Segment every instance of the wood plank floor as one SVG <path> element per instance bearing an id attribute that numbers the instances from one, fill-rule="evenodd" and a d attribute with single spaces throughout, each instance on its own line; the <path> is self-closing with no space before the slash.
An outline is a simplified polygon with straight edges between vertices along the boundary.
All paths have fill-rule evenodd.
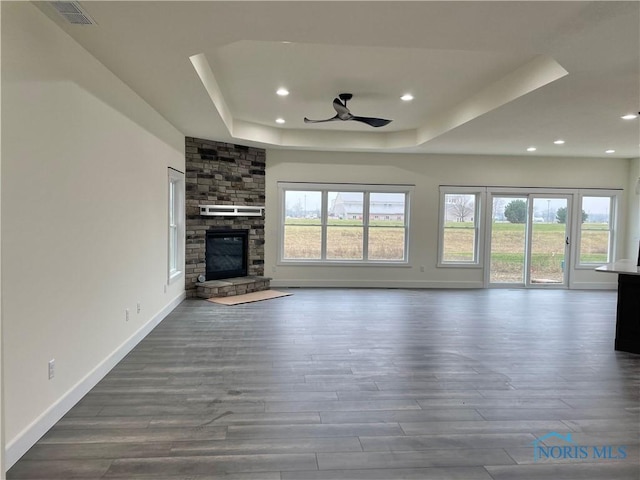
<path id="1" fill-rule="evenodd" d="M 382 290 L 292 289 L 293 296 L 238 306 L 217 305 L 201 300 L 186 300 L 144 340 L 8 472 L 8 479 L 139 479 L 172 480 L 255 479 L 268 480 L 383 479 L 475 480 L 550 479 L 639 479 L 640 356 L 613 351 L 616 292 L 549 290 Z M 534 462 L 534 440 L 550 432 L 572 435 L 573 445 L 624 448 L 625 458 L 544 458 Z M 543 443 L 559 452 L 568 444 L 553 436 Z"/>

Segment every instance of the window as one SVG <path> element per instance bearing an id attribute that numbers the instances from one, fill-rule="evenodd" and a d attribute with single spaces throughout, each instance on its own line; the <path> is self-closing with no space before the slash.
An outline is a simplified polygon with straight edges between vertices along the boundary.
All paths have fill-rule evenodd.
<path id="1" fill-rule="evenodd" d="M 384 186 L 317 184 L 281 184 L 279 186 L 281 192 L 283 220 L 280 262 L 355 263 L 407 263 L 407 241 L 410 186 Z"/>
<path id="2" fill-rule="evenodd" d="M 479 266 L 480 238 L 479 228 L 480 224 L 480 204 L 481 192 L 476 189 L 461 187 L 441 187 L 441 196 L 440 223 L 441 227 L 440 238 L 439 266 L 475 265 Z"/>
<path id="3" fill-rule="evenodd" d="M 438 267 L 483 268 L 485 263 L 484 280 L 486 286 L 502 284 L 521 284 L 525 286 L 567 285 L 574 269 L 593 270 L 595 266 L 612 262 L 615 257 L 616 235 L 616 221 L 621 191 L 612 189 L 560 189 L 535 187 L 440 186 L 440 222 L 438 252 Z"/>
<path id="4" fill-rule="evenodd" d="M 406 232 L 405 221 L 405 216 L 406 193 L 387 193 L 371 192 L 369 196 L 369 217 L 378 217 L 369 222 L 368 249 L 370 260 L 401 261 L 405 259 L 405 253 L 404 249 Z"/>
<path id="5" fill-rule="evenodd" d="M 613 256 L 614 210 L 616 197 L 609 195 L 604 196 L 582 195 L 580 198 L 581 202 L 580 237 L 578 257 L 578 265 L 591 268 L 595 265 L 600 265 L 612 261 Z"/>
<path id="6" fill-rule="evenodd" d="M 364 235 L 365 223 L 363 219 L 364 213 L 365 192 L 342 192 L 330 191 L 327 195 L 329 210 L 326 231 L 326 260 L 351 260 L 362 261 L 364 257 Z"/>
<path id="7" fill-rule="evenodd" d="M 285 197 L 284 244 L 285 258 L 292 260 L 321 260 L 322 244 L 322 225 L 320 216 L 322 195 L 317 191 L 286 191 Z"/>
<path id="8" fill-rule="evenodd" d="M 185 198 L 184 191 L 184 174 L 175 170 L 170 168 L 168 171 L 168 270 L 168 283 L 171 284 L 181 277 L 184 263 L 184 238 L 185 234 L 184 211 Z"/>

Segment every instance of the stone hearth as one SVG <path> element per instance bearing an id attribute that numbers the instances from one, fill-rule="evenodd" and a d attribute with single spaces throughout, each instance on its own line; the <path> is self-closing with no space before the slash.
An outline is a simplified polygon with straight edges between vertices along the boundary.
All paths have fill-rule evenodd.
<path id="1" fill-rule="evenodd" d="M 258 291 L 269 290 L 271 278 L 259 276 L 249 276 L 247 277 L 242 277 L 219 280 L 214 280 L 196 283 L 196 296 L 205 299 L 216 297 L 225 297 L 244 294 Z"/>

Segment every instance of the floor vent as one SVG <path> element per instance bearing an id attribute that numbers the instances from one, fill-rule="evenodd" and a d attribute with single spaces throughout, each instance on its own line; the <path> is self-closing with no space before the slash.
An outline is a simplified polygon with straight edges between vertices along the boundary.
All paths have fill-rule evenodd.
<path id="1" fill-rule="evenodd" d="M 69 23 L 79 25 L 92 25 L 96 23 L 77 2 L 55 1 L 57 2 L 49 2 L 63 18 L 64 17 Z"/>

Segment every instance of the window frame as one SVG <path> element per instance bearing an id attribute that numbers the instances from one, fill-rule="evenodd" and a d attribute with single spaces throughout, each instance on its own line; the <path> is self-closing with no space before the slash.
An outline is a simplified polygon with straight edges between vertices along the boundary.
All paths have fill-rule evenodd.
<path id="1" fill-rule="evenodd" d="M 438 252 L 437 268 L 484 268 L 484 240 L 485 222 L 482 216 L 485 208 L 486 194 L 486 187 L 444 186 L 442 184 L 439 189 L 440 193 Z M 444 260 L 444 240 L 446 220 L 446 208 L 447 210 L 446 195 L 475 195 L 474 228 L 474 261 L 459 261 Z"/>
<path id="2" fill-rule="evenodd" d="M 616 190 L 596 190 L 580 189 L 578 192 L 577 207 L 575 210 L 574 219 L 576 226 L 575 232 L 576 243 L 574 263 L 576 270 L 593 270 L 594 268 L 603 264 L 612 262 L 615 257 L 616 252 L 617 234 L 618 210 L 620 203 L 620 196 L 621 192 Z M 608 230 L 609 234 L 608 257 L 607 261 L 603 262 L 593 262 L 589 263 L 581 262 L 582 234 L 582 219 L 583 201 L 584 197 L 598 197 L 610 199 L 609 216 L 609 226 Z"/>
<path id="3" fill-rule="evenodd" d="M 168 208 L 167 217 L 167 284 L 171 285 L 183 277 L 184 273 L 185 229 L 185 178 L 184 173 L 168 167 L 168 175 L 167 204 Z M 171 240 L 174 238 L 175 242 Z"/>
<path id="4" fill-rule="evenodd" d="M 278 182 L 279 200 L 279 233 L 280 231 L 277 265 L 288 266 L 294 265 L 307 266 L 317 265 L 324 266 L 380 266 L 409 267 L 410 208 L 414 185 L 394 184 L 352 184 L 330 183 Z M 319 259 L 290 259 L 285 257 L 286 196 L 287 191 L 312 192 L 321 192 L 321 213 L 319 218 L 321 230 L 321 255 Z M 363 237 L 363 255 L 361 260 L 351 259 L 344 260 L 338 259 L 327 259 L 327 227 L 332 226 L 328 224 L 328 192 L 346 192 L 363 193 L 363 217 L 362 221 Z M 404 214 L 404 229 L 403 260 L 368 260 L 368 254 L 369 228 L 391 228 L 378 226 L 370 227 L 369 209 L 371 193 L 401 193 L 405 195 Z"/>

